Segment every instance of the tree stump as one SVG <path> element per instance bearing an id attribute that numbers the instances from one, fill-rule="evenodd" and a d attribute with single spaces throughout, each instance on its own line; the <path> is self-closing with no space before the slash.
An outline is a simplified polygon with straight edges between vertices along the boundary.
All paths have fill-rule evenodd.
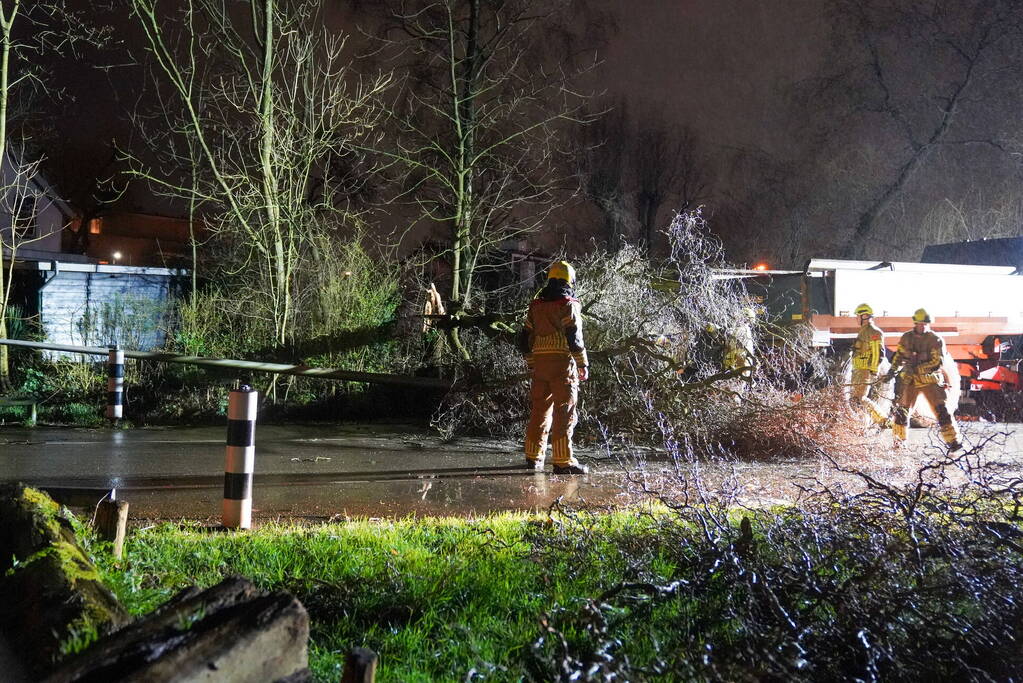
<path id="1" fill-rule="evenodd" d="M 60 656 L 62 641 L 92 632 L 103 634 L 127 622 L 129 616 L 110 591 L 102 583 L 92 562 L 78 544 L 70 523 L 63 515 L 59 506 L 43 492 L 20 485 L 0 487 L 0 628 L 13 653 L 35 680 L 43 676 Z"/>

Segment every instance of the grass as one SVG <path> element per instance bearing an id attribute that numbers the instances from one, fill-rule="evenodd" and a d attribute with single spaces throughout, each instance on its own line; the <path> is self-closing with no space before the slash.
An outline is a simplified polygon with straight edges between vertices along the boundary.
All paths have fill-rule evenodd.
<path id="1" fill-rule="evenodd" d="M 318 680 L 337 680 L 345 653 L 354 646 L 369 647 L 380 655 L 379 681 L 828 680 L 849 678 L 897 680 L 961 680 L 986 672 L 995 680 L 1021 665 L 1023 654 L 1006 645 L 1022 638 L 1023 548 L 979 535 L 974 517 L 944 520 L 936 511 L 915 517 L 911 534 L 900 513 L 865 503 L 729 513 L 727 517 L 684 517 L 676 510 L 640 508 L 607 513 L 508 514 L 477 519 L 412 518 L 393 521 L 357 521 L 308 527 L 272 523 L 250 532 L 225 534 L 186 524 L 169 524 L 133 531 L 122 563 L 98 552 L 101 576 L 131 613 L 145 614 L 188 585 L 211 586 L 227 575 L 242 574 L 266 590 L 288 590 L 300 599 L 311 616 L 310 666 Z M 1003 523 L 1000 534 L 1023 534 Z"/>
<path id="2" fill-rule="evenodd" d="M 310 528 L 272 524 L 250 532 L 225 535 L 190 526 L 165 525 L 136 531 L 130 537 L 125 561 L 119 564 L 103 554 L 100 561 L 105 580 L 132 614 L 148 613 L 189 584 L 213 585 L 226 575 L 242 574 L 267 590 L 289 590 L 303 602 L 311 616 L 310 666 L 318 680 L 337 680 L 346 650 L 360 644 L 380 654 L 379 681 L 463 680 L 471 670 L 490 680 L 520 680 L 538 666 L 532 645 L 545 634 L 541 620 L 550 612 L 569 607 L 625 578 L 630 562 L 614 538 L 624 533 L 636 539 L 652 531 L 638 516 L 626 513 L 592 518 L 589 523 L 606 541 L 589 548 L 584 558 L 544 558 L 538 552 L 549 535 L 562 533 L 557 525 L 521 515 L 505 515 L 478 520 L 420 519 L 381 522 L 361 521 Z M 650 637 L 638 637 L 629 655 L 639 661 L 655 653 L 642 651 Z M 673 567 L 663 561 L 659 571 L 669 575 Z"/>

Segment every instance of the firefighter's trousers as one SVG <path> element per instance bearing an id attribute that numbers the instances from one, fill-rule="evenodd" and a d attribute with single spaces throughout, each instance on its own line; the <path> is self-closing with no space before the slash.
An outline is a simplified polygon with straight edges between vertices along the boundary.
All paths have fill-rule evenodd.
<path id="1" fill-rule="evenodd" d="M 534 357 L 530 395 L 531 399 L 531 412 L 526 434 L 525 447 L 525 458 L 542 462 L 545 456 L 548 438 L 550 438 L 553 464 L 559 466 L 578 464 L 574 457 L 571 442 L 573 431 L 577 421 L 576 409 L 578 393 L 578 376 L 575 362 L 569 354 L 539 354 Z"/>
<path id="2" fill-rule="evenodd" d="M 881 425 L 885 424 L 886 418 L 881 408 L 871 397 L 871 391 L 878 378 L 878 374 L 867 369 L 853 369 L 851 378 L 850 397 L 850 404 L 855 408 L 864 407 L 874 423 Z"/>
<path id="3" fill-rule="evenodd" d="M 936 415 L 943 440 L 948 444 L 959 442 L 959 433 L 957 424 L 946 408 L 947 395 L 945 389 L 937 384 L 928 384 L 918 385 L 911 381 L 905 381 L 895 411 L 893 430 L 894 436 L 901 441 L 905 439 L 909 416 L 909 412 L 916 402 L 919 395 L 923 395 Z"/>

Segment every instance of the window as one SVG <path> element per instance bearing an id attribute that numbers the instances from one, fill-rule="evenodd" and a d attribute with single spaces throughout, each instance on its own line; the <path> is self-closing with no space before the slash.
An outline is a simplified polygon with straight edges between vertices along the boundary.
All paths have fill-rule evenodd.
<path id="1" fill-rule="evenodd" d="M 38 223 L 36 213 L 36 197 L 20 197 L 15 207 L 14 224 L 14 234 L 16 238 L 21 240 L 32 239 L 38 236 Z"/>

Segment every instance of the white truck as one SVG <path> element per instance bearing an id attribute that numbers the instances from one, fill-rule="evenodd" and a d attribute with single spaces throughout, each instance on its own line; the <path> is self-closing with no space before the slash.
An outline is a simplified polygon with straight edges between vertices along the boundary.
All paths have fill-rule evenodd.
<path id="1" fill-rule="evenodd" d="M 759 270 L 723 271 L 745 280 L 749 292 L 775 320 L 808 323 L 813 329 L 813 344 L 842 351 L 851 346 L 860 326 L 853 312 L 860 303 L 867 303 L 875 310 L 875 322 L 885 332 L 884 345 L 893 353 L 902 334 L 912 328 L 912 312 L 924 307 L 933 317 L 932 329 L 946 341 L 951 361 L 945 365 L 950 380 L 968 392 L 1020 390 L 1020 365 L 1023 360 L 1023 274 L 1014 266 L 997 266 L 812 259 L 802 271 Z"/>

